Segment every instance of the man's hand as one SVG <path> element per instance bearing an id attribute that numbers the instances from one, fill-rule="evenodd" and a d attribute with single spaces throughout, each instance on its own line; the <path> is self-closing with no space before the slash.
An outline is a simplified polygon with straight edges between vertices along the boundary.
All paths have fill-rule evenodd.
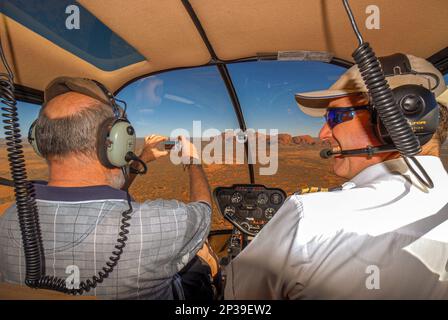
<path id="1" fill-rule="evenodd" d="M 211 270 L 211 274 L 214 279 L 218 273 L 219 269 L 220 269 L 218 257 L 217 256 L 213 251 L 210 245 L 207 240 L 206 240 L 202 248 L 197 252 L 197 256 L 201 258 L 210 266 Z"/>
<path id="2" fill-rule="evenodd" d="M 141 152 L 140 158 L 146 163 L 148 163 L 157 159 L 164 156 L 168 155 L 168 151 L 166 150 L 160 150 L 157 148 L 160 143 L 164 141 L 168 140 L 168 138 L 162 136 L 156 135 L 151 135 L 146 137 L 145 138 L 145 142 L 142 153 Z"/>

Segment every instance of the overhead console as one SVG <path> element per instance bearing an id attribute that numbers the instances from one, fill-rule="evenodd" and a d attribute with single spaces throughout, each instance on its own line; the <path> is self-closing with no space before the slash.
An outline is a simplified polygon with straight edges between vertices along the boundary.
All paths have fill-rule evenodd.
<path id="1" fill-rule="evenodd" d="M 249 236 L 255 236 L 263 227 L 275 214 L 282 205 L 286 198 L 286 194 L 282 189 L 276 188 L 268 188 L 263 185 L 247 184 L 239 184 L 229 187 L 219 187 L 214 190 L 214 198 L 221 214 L 241 232 Z"/>

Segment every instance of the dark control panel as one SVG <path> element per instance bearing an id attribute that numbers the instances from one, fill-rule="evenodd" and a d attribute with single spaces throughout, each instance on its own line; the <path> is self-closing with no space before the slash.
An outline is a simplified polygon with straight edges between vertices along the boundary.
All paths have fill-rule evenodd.
<path id="1" fill-rule="evenodd" d="M 255 236 L 262 228 L 275 214 L 282 205 L 286 198 L 286 194 L 282 189 L 274 188 L 267 188 L 263 185 L 245 184 L 240 184 L 229 187 L 219 187 L 214 190 L 214 197 L 221 214 L 245 235 Z"/>

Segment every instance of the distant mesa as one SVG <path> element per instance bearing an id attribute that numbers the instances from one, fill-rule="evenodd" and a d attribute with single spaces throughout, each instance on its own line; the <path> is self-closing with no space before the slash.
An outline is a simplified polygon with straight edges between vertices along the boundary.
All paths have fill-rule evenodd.
<path id="1" fill-rule="evenodd" d="M 292 143 L 292 136 L 289 134 L 281 133 L 277 135 L 278 141 L 278 143 L 281 145 L 288 145 Z"/>
<path id="2" fill-rule="evenodd" d="M 282 133 L 281 133 L 277 135 L 277 140 L 279 145 L 315 145 L 316 143 L 317 138 L 314 138 L 309 135 L 301 135 L 292 137 L 290 134 Z"/>
<path id="3" fill-rule="evenodd" d="M 315 139 L 314 139 L 309 135 L 299 135 L 301 136 L 296 136 L 292 138 L 292 140 L 294 144 L 303 145 L 315 145 L 316 143 Z"/>

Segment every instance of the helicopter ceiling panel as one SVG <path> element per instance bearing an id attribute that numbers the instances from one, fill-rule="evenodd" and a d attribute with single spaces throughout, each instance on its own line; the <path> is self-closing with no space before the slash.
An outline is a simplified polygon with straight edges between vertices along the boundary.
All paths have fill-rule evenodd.
<path id="1" fill-rule="evenodd" d="M 221 214 L 237 228 L 242 232 L 251 236 L 255 236 L 262 228 L 275 214 L 282 205 L 286 198 L 286 194 L 282 189 L 276 188 L 268 188 L 263 185 L 247 184 L 239 184 L 228 187 L 219 187 L 214 190 L 214 198 Z"/>

